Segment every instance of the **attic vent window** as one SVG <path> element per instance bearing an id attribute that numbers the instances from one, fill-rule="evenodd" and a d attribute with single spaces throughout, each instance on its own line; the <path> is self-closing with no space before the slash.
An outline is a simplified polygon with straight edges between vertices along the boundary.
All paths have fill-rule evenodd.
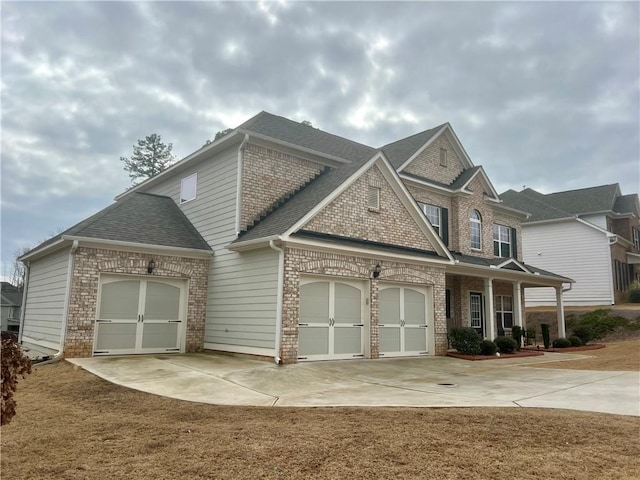
<path id="1" fill-rule="evenodd" d="M 380 191 L 381 191 L 380 187 L 369 185 L 368 190 L 368 210 L 378 212 L 380 209 Z"/>
<path id="2" fill-rule="evenodd" d="M 444 148 L 440 148 L 440 165 L 444 167 L 447 167 L 447 150 Z"/>
<path id="3" fill-rule="evenodd" d="M 195 173 L 181 180 L 180 199 L 180 204 L 196 199 L 197 183 L 197 173 Z"/>

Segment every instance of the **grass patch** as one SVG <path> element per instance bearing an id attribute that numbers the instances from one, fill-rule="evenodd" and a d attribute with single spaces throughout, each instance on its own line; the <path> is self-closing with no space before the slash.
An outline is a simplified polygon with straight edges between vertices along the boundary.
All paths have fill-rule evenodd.
<path id="1" fill-rule="evenodd" d="M 191 403 L 147 394 L 112 384 L 66 363 L 36 367 L 34 373 L 17 386 L 17 415 L 10 424 L 2 427 L 2 475 L 13 480 L 130 478 L 143 479 L 259 479 L 416 478 L 481 479 L 507 478 L 522 479 L 554 478 L 559 479 L 640 478 L 640 447 L 637 436 L 640 418 L 565 410 L 506 408 L 419 408 L 283 408 L 227 407 Z"/>
<path id="2" fill-rule="evenodd" d="M 577 360 L 571 360 L 565 361 L 526 365 L 531 367 L 542 368 L 565 369 L 585 370 L 608 371 L 640 371 L 640 340 L 631 340 L 606 344 L 605 348 L 597 350 L 592 350 L 584 351 L 585 358 Z"/>

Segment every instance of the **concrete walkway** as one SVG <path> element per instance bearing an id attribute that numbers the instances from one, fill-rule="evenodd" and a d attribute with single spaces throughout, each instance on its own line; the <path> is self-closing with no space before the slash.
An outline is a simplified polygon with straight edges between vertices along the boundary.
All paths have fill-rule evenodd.
<path id="1" fill-rule="evenodd" d="M 535 363 L 582 358 L 586 355 L 548 353 L 541 357 L 534 357 L 473 362 L 445 357 L 431 357 L 317 362 L 283 366 L 231 356 L 207 354 L 125 356 L 119 357 L 98 357 L 67 360 L 94 374 L 114 383 L 145 392 L 190 401 L 223 405 L 266 406 L 394 406 L 425 407 L 482 406 L 559 408 L 640 416 L 640 372 L 609 372 L 531 368 L 526 366 Z"/>

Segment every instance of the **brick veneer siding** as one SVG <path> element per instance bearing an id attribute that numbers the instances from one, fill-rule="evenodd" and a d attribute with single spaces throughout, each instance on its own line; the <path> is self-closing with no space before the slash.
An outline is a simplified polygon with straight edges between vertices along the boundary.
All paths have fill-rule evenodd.
<path id="1" fill-rule="evenodd" d="M 456 326 L 463 326 L 467 327 L 471 325 L 470 312 L 470 293 L 485 293 L 484 279 L 479 277 L 461 276 L 453 276 L 447 279 L 447 285 L 453 287 L 452 294 L 453 309 L 457 318 L 453 319 Z M 500 295 L 513 296 L 513 284 L 508 282 L 493 280 L 493 295 Z M 492 320 L 495 326 L 495 318 Z"/>
<path id="2" fill-rule="evenodd" d="M 324 166 L 311 161 L 256 145 L 249 144 L 244 147 L 243 158 L 242 185 L 241 214 L 241 229 L 257 218 L 259 214 L 269 207 L 285 195 L 297 189 L 320 172 Z"/>
<path id="3" fill-rule="evenodd" d="M 441 135 L 412 161 L 403 171 L 412 174 L 420 176 L 448 185 L 452 183 L 463 171 L 464 167 L 461 160 L 456 154 L 451 144 L 444 134 Z M 447 150 L 447 166 L 440 166 L 440 149 L 443 148 Z"/>
<path id="4" fill-rule="evenodd" d="M 186 336 L 186 352 L 194 352 L 203 350 L 209 260 L 150 254 L 135 253 L 104 249 L 80 247 L 75 253 L 73 261 L 73 269 L 69 302 L 67 328 L 65 340 L 65 357 L 92 357 L 100 273 L 128 274 L 139 275 L 148 278 L 183 278 L 188 280 L 188 294 Z M 152 275 L 147 273 L 147 265 L 152 258 L 157 265 Z"/>
<path id="5" fill-rule="evenodd" d="M 306 250 L 287 247 L 285 251 L 285 276 L 284 281 L 281 348 L 280 353 L 283 363 L 296 363 L 298 354 L 298 335 L 300 276 L 307 274 L 329 275 L 338 278 L 346 278 L 365 281 L 369 287 L 369 357 L 379 358 L 378 309 L 378 282 L 383 281 L 395 281 L 433 287 L 434 304 L 434 325 L 435 355 L 442 355 L 446 353 L 447 346 L 445 308 L 445 288 L 444 269 L 442 268 L 398 262 L 383 261 L 372 258 Z M 382 272 L 378 279 L 371 279 L 371 272 L 377 263 L 381 264 Z"/>
<path id="6" fill-rule="evenodd" d="M 374 165 L 306 224 L 302 228 L 307 230 L 404 246 L 433 251 L 433 247 L 423 232 L 407 211 L 405 207 L 381 173 L 377 166 Z M 368 208 L 368 191 L 370 185 L 380 187 L 380 207 L 377 211 L 373 211 Z"/>

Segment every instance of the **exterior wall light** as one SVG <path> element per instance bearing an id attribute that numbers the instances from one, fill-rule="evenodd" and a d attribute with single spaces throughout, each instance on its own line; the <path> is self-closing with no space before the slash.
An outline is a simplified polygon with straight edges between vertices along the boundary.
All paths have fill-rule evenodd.
<path id="1" fill-rule="evenodd" d="M 154 269 L 155 269 L 156 265 L 155 261 L 152 259 L 151 259 L 148 264 L 148 266 L 147 270 L 149 274 L 152 274 Z"/>
<path id="2" fill-rule="evenodd" d="M 380 264 L 377 264 L 374 268 L 372 273 L 373 277 L 374 278 L 378 278 L 381 272 L 381 268 Z"/>

